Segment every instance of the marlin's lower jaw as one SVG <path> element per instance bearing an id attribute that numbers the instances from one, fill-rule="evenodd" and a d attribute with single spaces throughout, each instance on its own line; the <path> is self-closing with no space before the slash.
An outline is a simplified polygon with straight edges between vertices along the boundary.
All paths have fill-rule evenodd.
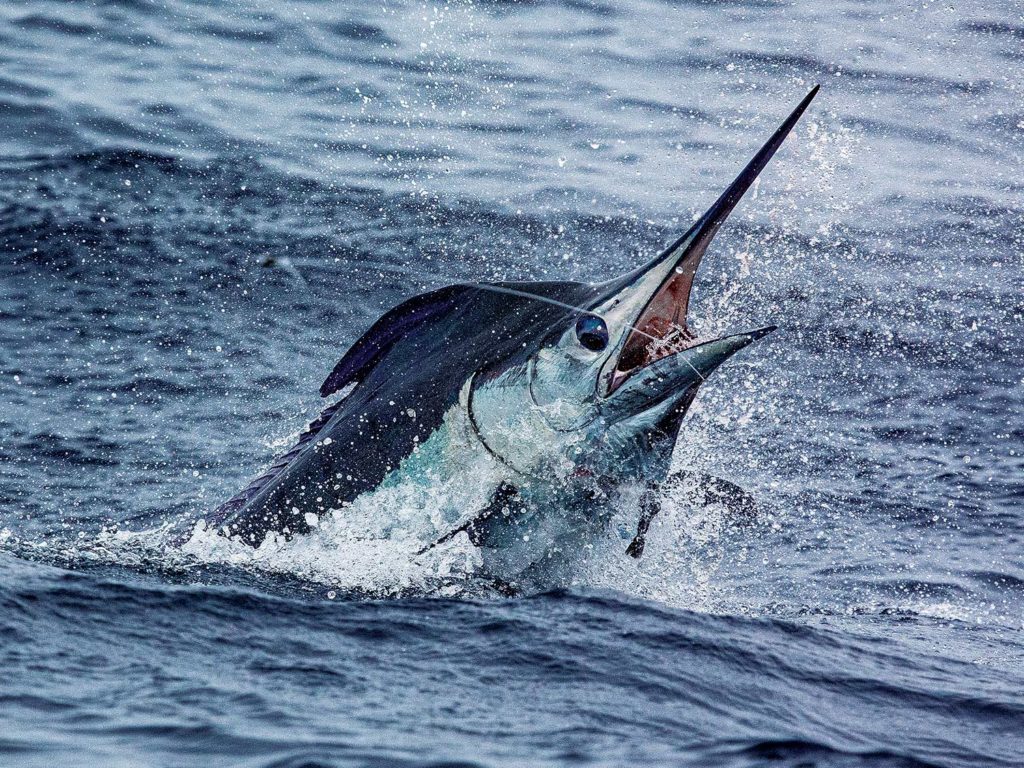
<path id="1" fill-rule="evenodd" d="M 738 351 L 775 330 L 775 326 L 767 326 L 759 329 L 706 341 L 695 340 L 692 345 L 681 350 L 658 358 L 639 368 L 629 371 L 609 397 L 615 404 L 615 410 L 621 413 L 635 413 L 647 409 L 660 402 L 670 399 L 674 400 L 699 386 L 723 363 Z"/>

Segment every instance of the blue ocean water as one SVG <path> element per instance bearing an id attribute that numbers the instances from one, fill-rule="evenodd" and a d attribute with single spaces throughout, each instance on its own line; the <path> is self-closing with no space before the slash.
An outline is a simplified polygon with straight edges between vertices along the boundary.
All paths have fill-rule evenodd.
<path id="1" fill-rule="evenodd" d="M 15 766 L 1022 766 L 1024 747 L 1024 11 L 1011 0 L 956 3 L 591 0 L 341 3 L 112 0 L 10 2 L 0 4 L 0 764 Z M 344 350 L 384 309 L 419 291 L 466 279 L 604 279 L 641 263 L 705 208 L 814 82 L 823 89 L 802 123 L 720 234 L 699 275 L 693 314 L 706 331 L 774 323 L 781 329 L 723 369 L 704 388 L 681 436 L 675 463 L 726 477 L 750 490 L 765 512 L 758 525 L 738 531 L 682 498 L 655 521 L 644 558 L 633 562 L 612 539 L 580 556 L 575 577 L 508 599 L 458 569 L 425 573 L 398 553 L 365 541 L 316 539 L 269 552 L 237 552 L 206 540 L 181 551 L 160 532 L 198 516 L 235 492 L 319 411 L 318 385 Z M 402 499 L 373 512 L 400 518 Z"/>

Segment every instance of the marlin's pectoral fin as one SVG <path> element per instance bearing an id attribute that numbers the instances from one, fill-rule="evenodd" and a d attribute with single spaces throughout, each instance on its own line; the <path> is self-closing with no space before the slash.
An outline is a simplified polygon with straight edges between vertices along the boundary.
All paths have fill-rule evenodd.
<path id="1" fill-rule="evenodd" d="M 660 499 L 657 486 L 653 486 L 644 491 L 640 499 L 640 516 L 637 527 L 637 532 L 626 550 L 626 554 L 637 559 L 641 557 L 645 547 L 646 537 L 651 521 L 660 510 Z"/>
<path id="2" fill-rule="evenodd" d="M 662 485 L 652 486 L 645 490 L 640 499 L 640 514 L 636 534 L 626 550 L 627 554 L 634 558 L 642 557 L 651 520 L 660 512 L 663 488 L 675 484 L 684 484 L 690 487 L 695 487 L 698 492 L 694 501 L 701 506 L 723 505 L 732 524 L 745 526 L 752 524 L 758 516 L 758 505 L 751 494 L 732 482 L 709 474 L 685 471 L 673 473 Z"/>
<path id="3" fill-rule="evenodd" d="M 485 525 L 487 521 L 497 514 L 501 514 L 514 505 L 519 496 L 518 488 L 508 483 L 502 483 L 495 491 L 486 507 L 468 521 L 449 531 L 429 545 L 418 551 L 417 556 L 424 554 L 438 546 L 448 542 L 460 533 L 466 532 L 471 542 L 477 547 L 482 543 Z"/>

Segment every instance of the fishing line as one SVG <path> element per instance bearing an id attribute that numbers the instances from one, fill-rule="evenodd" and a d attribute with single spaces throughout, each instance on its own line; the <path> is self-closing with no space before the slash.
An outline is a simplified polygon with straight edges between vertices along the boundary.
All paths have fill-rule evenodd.
<path id="1" fill-rule="evenodd" d="M 597 317 L 607 324 L 606 318 L 592 310 L 563 302 L 553 298 L 529 292 L 498 285 L 486 283 L 457 283 L 462 286 L 496 293 L 510 295 L 537 301 L 578 313 Z M 664 339 L 653 336 L 630 324 L 625 324 L 627 329 L 647 338 L 653 342 L 662 342 Z M 680 358 L 694 373 L 703 383 L 707 378 L 686 359 Z M 417 274 L 422 280 L 425 276 L 433 279 L 437 276 L 421 272 L 417 270 L 408 270 L 408 272 Z M 289 265 L 294 271 L 296 263 L 289 259 Z M 681 352 L 693 347 L 686 347 Z"/>
<path id="2" fill-rule="evenodd" d="M 597 317 L 607 324 L 605 318 L 596 312 L 540 295 L 496 285 L 480 283 L 481 284 L 463 284 L 471 287 L 498 293 L 513 295 L 546 303 L 562 308 Z M 626 324 L 626 328 L 655 342 L 660 342 L 664 340 L 651 335 L 630 324 Z M 698 377 L 703 382 L 707 380 L 688 360 L 680 358 Z"/>

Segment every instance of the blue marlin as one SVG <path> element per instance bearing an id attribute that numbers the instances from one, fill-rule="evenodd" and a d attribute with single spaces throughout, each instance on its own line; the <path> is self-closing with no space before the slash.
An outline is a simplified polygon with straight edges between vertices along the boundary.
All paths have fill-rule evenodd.
<path id="1" fill-rule="evenodd" d="M 817 92 L 814 87 L 706 213 L 652 262 L 608 282 L 506 282 L 452 285 L 408 299 L 379 318 L 339 360 L 320 388 L 321 397 L 340 395 L 272 466 L 207 518 L 208 524 L 227 536 L 257 547 L 270 535 L 282 539 L 308 534 L 328 516 L 343 515 L 358 497 L 398 486 L 458 488 L 457 501 L 446 503 L 427 493 L 417 535 L 420 554 L 443 546 L 463 534 L 480 549 L 485 571 L 511 582 L 536 563 L 572 549 L 607 526 L 618 488 L 642 487 L 636 533 L 625 552 L 640 557 L 684 419 L 701 385 L 727 358 L 775 329 L 770 326 L 713 339 L 698 339 L 687 327 L 687 310 L 696 269 L 719 228 L 783 142 Z M 734 497 L 741 511 L 751 506 L 740 490 L 726 481 L 710 479 L 709 498 Z"/>

